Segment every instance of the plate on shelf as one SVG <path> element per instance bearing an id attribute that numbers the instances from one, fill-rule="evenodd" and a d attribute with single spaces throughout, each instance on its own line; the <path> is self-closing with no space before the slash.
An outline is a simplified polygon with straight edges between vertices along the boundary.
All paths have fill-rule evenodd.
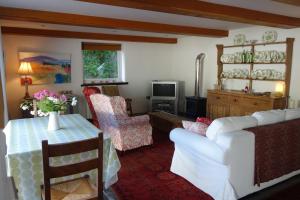
<path id="1" fill-rule="evenodd" d="M 275 42 L 277 39 L 278 35 L 276 31 L 268 31 L 264 33 L 262 38 L 263 42 L 268 43 Z"/>
<path id="2" fill-rule="evenodd" d="M 237 34 L 236 36 L 235 34 L 234 41 L 234 45 L 241 45 L 245 44 L 246 40 L 246 36 L 243 34 Z"/>

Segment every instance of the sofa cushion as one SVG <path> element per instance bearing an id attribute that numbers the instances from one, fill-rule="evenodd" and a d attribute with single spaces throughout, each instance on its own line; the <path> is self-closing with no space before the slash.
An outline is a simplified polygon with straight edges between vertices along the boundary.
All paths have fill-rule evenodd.
<path id="1" fill-rule="evenodd" d="M 283 110 L 268 110 L 270 111 L 265 111 L 255 112 L 252 116 L 256 118 L 259 126 L 264 125 L 272 124 L 284 121 L 285 119 L 285 111 Z"/>
<path id="2" fill-rule="evenodd" d="M 291 120 L 295 119 L 300 118 L 300 108 L 296 108 L 298 109 L 286 109 L 285 112 L 285 120 Z"/>
<path id="3" fill-rule="evenodd" d="M 206 136 L 206 131 L 208 127 L 209 126 L 203 123 L 199 122 L 185 121 L 184 119 L 182 122 L 183 127 L 187 130 L 203 136 Z"/>
<path id="4" fill-rule="evenodd" d="M 239 117 L 229 117 L 221 118 L 214 120 L 207 130 L 206 135 L 210 140 L 217 140 L 218 134 L 242 130 L 248 128 L 257 126 L 258 124 L 257 120 L 254 117 L 250 116 L 243 116 Z"/>
<path id="5" fill-rule="evenodd" d="M 183 149 L 190 152 L 189 153 L 194 156 L 192 157 L 199 156 L 203 156 L 207 158 L 217 162 L 221 164 L 226 164 L 228 159 L 228 155 L 227 150 L 218 145 L 216 142 L 210 140 L 206 137 L 196 134 L 190 134 L 190 132 L 184 129 L 180 128 L 174 128 L 170 133 L 170 140 L 174 142 L 175 144 L 175 148 L 179 149 Z"/>

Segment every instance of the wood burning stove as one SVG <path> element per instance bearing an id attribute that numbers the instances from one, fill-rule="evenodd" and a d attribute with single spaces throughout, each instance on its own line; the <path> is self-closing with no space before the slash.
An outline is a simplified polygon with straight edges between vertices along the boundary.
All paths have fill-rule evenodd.
<path id="1" fill-rule="evenodd" d="M 203 52 L 196 57 L 195 66 L 196 75 L 195 78 L 195 89 L 194 96 L 188 97 L 186 97 L 186 115 L 189 117 L 194 117 L 192 118 L 201 117 L 205 117 L 206 115 L 206 98 L 200 97 L 201 92 L 203 84 L 203 63 L 205 56 L 205 55 Z"/>

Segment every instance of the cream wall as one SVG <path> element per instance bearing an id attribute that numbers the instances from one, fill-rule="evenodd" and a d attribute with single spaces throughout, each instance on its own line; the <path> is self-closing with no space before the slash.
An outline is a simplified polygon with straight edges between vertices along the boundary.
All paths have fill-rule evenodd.
<path id="1" fill-rule="evenodd" d="M 84 115 L 86 114 L 86 107 L 83 102 L 83 98 L 81 94 L 82 89 L 80 86 L 83 82 L 82 68 L 81 45 L 82 40 L 78 39 L 68 39 L 56 38 L 38 37 L 24 36 L 4 35 L 3 40 L 6 68 L 8 105 L 10 118 L 16 118 L 20 116 L 20 113 L 18 107 L 20 101 L 24 95 L 24 88 L 20 84 L 17 72 L 19 64 L 18 57 L 18 52 L 23 51 L 49 52 L 58 53 L 65 53 L 72 54 L 72 83 L 68 84 L 46 85 L 48 86 L 42 85 L 29 86 L 29 91 L 31 95 L 35 92 L 46 87 L 49 89 L 57 91 L 62 90 L 73 90 L 74 93 L 80 95 L 80 113 Z M 133 112 L 146 112 L 148 103 L 146 96 L 150 94 L 149 81 L 155 79 L 165 79 L 169 78 L 171 49 L 173 45 L 171 44 L 156 44 L 136 43 L 122 42 L 122 48 L 125 55 L 125 68 L 126 80 L 130 84 L 119 87 L 122 95 L 133 99 Z"/>
<path id="2" fill-rule="evenodd" d="M 122 42 L 122 47 L 125 57 L 125 68 L 126 80 L 130 85 L 119 86 L 122 96 L 133 98 L 133 110 L 135 113 L 146 112 L 148 107 L 148 100 L 145 99 L 150 93 L 150 80 L 180 80 L 185 82 L 185 92 L 186 96 L 191 96 L 194 92 L 195 68 L 195 59 L 198 54 L 204 52 L 206 56 L 204 63 L 204 78 L 202 96 L 206 96 L 207 89 L 212 89 L 217 80 L 217 68 L 216 59 L 217 55 L 216 44 L 232 44 L 234 35 L 241 33 L 246 35 L 247 40 L 254 39 L 260 40 L 264 32 L 268 30 L 277 30 L 279 36 L 278 40 L 283 40 L 287 37 L 295 37 L 291 85 L 290 95 L 292 99 L 300 100 L 300 93 L 297 88 L 300 84 L 300 80 L 296 74 L 300 74 L 300 60 L 298 59 L 300 52 L 300 29 L 279 29 L 263 27 L 253 27 L 230 31 L 229 38 L 224 38 L 184 37 L 180 37 L 177 44 L 160 44 L 138 43 Z M 18 75 L 16 74 L 18 67 L 18 51 L 33 51 L 63 53 L 72 53 L 72 83 L 59 85 L 47 85 L 48 89 L 59 90 L 73 90 L 75 94 L 81 95 L 82 71 L 81 44 L 82 40 L 78 39 L 68 39 L 37 37 L 21 36 L 3 35 L 6 66 L 8 103 L 11 118 L 15 118 L 19 116 L 19 112 L 17 106 L 24 94 L 24 88 L 20 86 Z M 255 91 L 274 90 L 275 84 L 265 82 L 260 84 L 254 83 Z M 233 81 L 226 81 L 227 88 L 241 89 L 245 86 L 245 82 Z M 38 86 L 30 86 L 29 89 L 31 94 L 36 91 L 46 87 L 43 85 Z M 80 113 L 85 115 L 86 111 L 81 99 Z M 274 48 L 282 51 L 286 48 L 282 45 Z"/>

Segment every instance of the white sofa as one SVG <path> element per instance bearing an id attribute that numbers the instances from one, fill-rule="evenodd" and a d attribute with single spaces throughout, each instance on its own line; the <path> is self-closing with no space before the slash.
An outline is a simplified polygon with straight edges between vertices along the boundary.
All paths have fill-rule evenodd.
<path id="1" fill-rule="evenodd" d="M 276 110 L 257 112 L 251 116 L 235 117 L 229 117 L 216 119 L 208 128 L 206 133 L 206 137 L 193 133 L 181 128 L 177 128 L 171 131 L 170 138 L 175 143 L 175 150 L 172 161 L 171 170 L 172 172 L 181 176 L 203 191 L 207 193 L 217 200 L 234 200 L 270 186 L 287 179 L 297 174 L 300 174 L 300 169 L 291 173 L 261 184 L 260 187 L 254 185 L 254 160 L 255 138 L 253 133 L 243 130 L 244 129 L 261 125 L 271 124 L 293 119 L 300 118 L 300 109 L 287 109 L 285 110 Z"/>

